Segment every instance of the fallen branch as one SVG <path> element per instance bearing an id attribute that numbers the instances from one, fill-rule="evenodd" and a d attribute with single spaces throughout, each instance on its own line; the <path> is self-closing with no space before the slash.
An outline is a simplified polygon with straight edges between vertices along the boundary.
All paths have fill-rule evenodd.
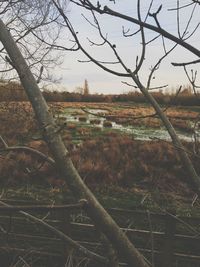
<path id="1" fill-rule="evenodd" d="M 108 263 L 108 260 L 104 257 L 97 254 L 89 250 L 81 245 L 77 242 L 72 239 L 54 227 L 50 225 L 44 221 L 30 214 L 23 211 L 19 211 L 19 213 L 25 216 L 33 221 L 42 225 L 49 230 L 58 236 L 59 238 L 67 243 L 73 248 L 89 258 L 97 261 L 98 262 L 106 264 Z M 12 206 L 7 204 L 4 202 L 0 201 L 0 205 L 1 204 L 8 208 L 12 208 Z"/>
<path id="2" fill-rule="evenodd" d="M 7 143 L 5 141 L 1 135 L 0 138 L 0 139 L 4 146 L 4 148 L 0 149 L 0 152 L 18 151 L 23 152 L 27 152 L 38 156 L 49 163 L 53 165 L 55 165 L 55 161 L 52 158 L 37 150 L 26 146 L 13 146 L 9 147 Z"/>
<path id="3" fill-rule="evenodd" d="M 11 212 L 24 211 L 41 211 L 45 212 L 47 211 L 64 210 L 71 210 L 79 208 L 83 208 L 84 204 L 85 203 L 81 202 L 76 204 L 62 205 L 51 206 L 49 205 L 39 205 L 21 206 L 0 206 L 0 211 L 7 211 Z"/>
<path id="4" fill-rule="evenodd" d="M 50 157 L 49 157 L 41 152 L 35 149 L 29 147 L 23 146 L 12 146 L 10 147 L 5 147 L 7 148 L 0 149 L 0 152 L 7 152 L 12 151 L 23 152 L 27 152 L 35 155 L 40 157 L 42 159 L 53 165 L 55 165 L 55 161 Z"/>

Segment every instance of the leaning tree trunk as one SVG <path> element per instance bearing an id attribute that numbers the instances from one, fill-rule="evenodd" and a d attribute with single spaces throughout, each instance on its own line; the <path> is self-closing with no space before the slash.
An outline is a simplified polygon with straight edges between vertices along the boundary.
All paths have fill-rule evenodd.
<path id="1" fill-rule="evenodd" d="M 183 167 L 187 173 L 188 177 L 189 176 L 188 180 L 191 184 L 196 193 L 200 196 L 200 178 L 198 174 L 196 172 L 191 160 L 190 159 L 187 152 L 186 151 L 179 138 L 174 128 L 168 118 L 162 110 L 160 106 L 153 96 L 149 93 L 149 92 L 141 83 L 137 77 L 132 74 L 132 78 L 145 97 L 151 105 L 152 105 L 158 116 L 160 118 L 169 134 L 172 140 L 173 145 L 174 145 L 177 150 L 182 163 Z"/>
<path id="2" fill-rule="evenodd" d="M 0 40 L 2 43 L 10 58 L 9 61 L 16 70 L 35 112 L 37 120 L 39 124 L 45 139 L 56 163 L 56 165 L 62 175 L 65 179 L 67 184 L 77 199 L 85 199 L 87 202 L 87 210 L 91 218 L 94 222 L 105 235 L 118 252 L 122 254 L 130 266 L 139 267 L 148 267 L 148 265 L 144 258 L 129 240 L 110 216 L 100 204 L 81 178 L 74 166 L 70 158 L 70 156 L 60 136 L 55 122 L 52 115 L 49 111 L 47 104 L 42 95 L 34 77 L 31 72 L 26 62 L 17 46 L 2 20 L 0 20 Z"/>

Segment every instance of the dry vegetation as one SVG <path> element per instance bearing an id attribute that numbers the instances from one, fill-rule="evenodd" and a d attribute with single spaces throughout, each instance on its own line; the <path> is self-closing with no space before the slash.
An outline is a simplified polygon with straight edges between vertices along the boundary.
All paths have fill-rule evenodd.
<path id="1" fill-rule="evenodd" d="M 85 180 L 88 184 L 94 187 L 97 185 L 100 186 L 109 185 L 126 188 L 126 190 L 134 190 L 136 187 L 144 190 L 154 190 L 158 189 L 162 192 L 172 192 L 180 194 L 187 194 L 191 192 L 186 183 L 188 178 L 179 161 L 176 151 L 172 145 L 166 142 L 159 141 L 145 142 L 137 141 L 127 136 L 121 136 L 114 134 L 109 134 L 97 140 L 86 141 L 80 148 L 73 153 L 73 158 L 77 167 Z M 200 169 L 196 163 L 198 169 Z"/>
<path id="2" fill-rule="evenodd" d="M 99 189 L 108 186 L 119 188 L 129 191 L 137 189 L 146 190 L 153 190 L 157 189 L 163 192 L 173 192 L 182 195 L 191 194 L 192 192 L 185 183 L 189 180 L 180 163 L 175 148 L 169 143 L 162 141 L 136 141 L 131 137 L 124 134 L 120 135 L 112 132 L 94 137 L 93 132 L 99 130 L 98 128 L 76 127 L 78 126 L 70 122 L 62 132 L 63 138 L 71 152 L 72 158 L 86 183 L 93 188 Z M 44 162 L 36 156 L 26 152 L 11 152 L 7 153 L 1 153 L 0 160 L 0 164 L 1 182 L 5 185 L 14 185 L 22 183 L 31 183 L 35 182 L 55 186 L 62 186 L 63 182 L 54 169 L 49 164 Z M 23 144 L 36 149 L 48 155 L 49 153 L 46 144 L 40 140 L 34 140 L 35 136 L 39 136 L 39 134 L 30 105 L 24 102 L 11 102 L 9 103 L 1 103 L 0 108 L 1 134 L 3 138 L 7 141 L 9 145 Z M 88 104 L 88 107 L 103 108 L 110 110 L 109 114 L 117 118 L 118 114 L 125 117 L 141 114 L 148 114 L 152 112 L 151 108 L 131 108 L 124 109 L 116 107 L 112 104 L 106 105 L 102 105 Z M 70 103 L 52 105 L 52 110 L 55 115 L 65 107 L 82 107 L 84 104 L 76 103 Z M 72 136 L 75 132 L 82 139 L 82 143 L 77 145 L 72 142 Z M 175 116 L 186 116 L 186 112 L 178 111 L 174 109 L 169 115 L 177 114 Z M 200 173 L 199 158 L 193 157 L 193 162 Z M 149 119 L 151 126 L 157 127 L 157 119 Z M 196 116 L 195 112 L 190 112 L 189 116 Z M 187 149 L 193 149 L 190 145 L 186 143 Z M 62 123 L 61 117 L 59 122 Z"/>
<path id="3" fill-rule="evenodd" d="M 123 108 L 119 109 L 112 110 L 112 113 L 107 115 L 106 117 L 111 120 L 116 122 L 116 123 L 124 125 L 143 126 L 145 125 L 147 127 L 158 128 L 162 126 L 162 122 L 158 119 L 152 107 L 147 107 L 143 106 L 133 107 L 131 106 L 127 108 L 122 106 L 122 107 Z M 185 130 L 183 131 L 191 132 L 193 131 L 190 122 L 195 120 L 199 114 L 196 112 L 188 110 L 184 110 L 183 108 L 172 107 L 172 108 L 166 110 L 166 114 L 170 119 L 173 125 L 176 129 Z"/>
<path id="4" fill-rule="evenodd" d="M 37 128 L 32 109 L 30 105 L 26 102 L 0 102 L 0 112 L 1 132 L 1 136 L 5 138 L 9 143 L 10 144 L 15 144 L 28 138 L 30 138 L 30 134 L 32 134 Z"/>

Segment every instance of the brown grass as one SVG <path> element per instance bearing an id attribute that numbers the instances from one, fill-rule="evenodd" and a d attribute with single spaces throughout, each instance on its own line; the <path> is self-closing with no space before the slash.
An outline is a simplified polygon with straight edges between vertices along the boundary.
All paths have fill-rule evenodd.
<path id="1" fill-rule="evenodd" d="M 10 102 L 8 103 L 0 103 L 0 112 L 1 130 L 1 134 L 5 139 L 11 143 L 19 142 L 19 141 L 27 138 L 32 133 L 37 130 L 37 126 L 31 106 L 27 103 L 21 102 L 22 103 Z"/>
<path id="2" fill-rule="evenodd" d="M 90 187 L 98 189 L 110 186 L 119 187 L 129 191 L 138 188 L 145 190 L 160 190 L 160 192 L 171 192 L 182 195 L 190 194 L 192 192 L 186 183 L 188 178 L 180 162 L 175 149 L 169 143 L 156 141 L 146 142 L 136 141 L 127 136 L 120 136 L 113 134 L 107 134 L 106 136 L 92 140 L 88 140 L 76 147 L 71 143 L 68 136 L 67 144 L 74 163 L 84 180 Z M 0 164 L 1 182 L 5 184 L 36 183 L 34 182 L 50 184 L 53 186 L 63 186 L 64 182 L 59 176 L 58 172 L 48 164 L 41 162 L 41 160 L 27 153 L 9 153 L 0 158 Z M 45 143 L 38 141 L 31 141 L 28 145 L 49 154 Z M 199 173 L 200 171 L 199 162 L 194 158 L 194 162 Z"/>
<path id="3" fill-rule="evenodd" d="M 183 120 L 179 119 L 172 119 L 174 118 L 170 119 L 171 122 L 175 129 L 178 129 L 188 133 L 193 133 L 194 131 L 192 127 L 191 126 L 190 122 L 188 121 Z"/>
<path id="4" fill-rule="evenodd" d="M 78 127 L 70 122 L 63 133 L 64 140 L 72 154 L 72 158 L 81 175 L 88 185 L 94 188 L 99 188 L 111 185 L 122 187 L 126 190 L 131 190 L 134 188 L 141 188 L 146 190 L 157 189 L 163 192 L 174 192 L 180 194 L 187 194 L 191 192 L 188 188 L 186 181 L 189 182 L 187 175 L 184 169 L 180 163 L 176 151 L 170 143 L 154 141 L 143 142 L 137 141 L 125 135 L 121 136 L 117 134 L 110 133 L 102 137 L 91 140 L 91 134 L 94 129 L 89 129 L 85 127 Z M 42 163 L 41 160 L 29 154 L 12 152 L 8 154 L 1 154 L 0 159 L 0 170 L 1 182 L 7 184 L 13 184 L 38 181 L 39 182 L 49 183 L 54 186 L 63 186 L 63 180 L 59 177 L 58 172 L 46 163 Z M 8 142 L 10 146 L 21 142 L 26 144 L 47 154 L 49 154 L 46 144 L 41 141 L 30 141 L 30 136 L 38 131 L 32 110 L 29 104 L 24 102 L 20 103 L 0 103 L 1 134 Z M 85 141 L 79 147 L 72 144 L 71 130 L 75 131 Z M 74 106 L 74 104 L 66 103 L 63 105 L 57 104 L 53 109 L 55 113 L 63 109 L 64 106 Z M 200 172 L 200 166 L 198 158 L 193 157 L 192 159 L 199 174 Z M 124 111 L 126 115 L 130 113 L 139 112 L 134 109 L 128 110 Z M 149 120 L 149 124 L 155 123 L 155 128 L 158 122 Z M 191 146 L 186 144 L 187 148 L 191 150 Z M 103 104 L 97 107 L 106 108 Z M 121 111 L 112 111 L 116 114 Z M 124 118 L 125 123 L 127 118 Z"/>
<path id="5" fill-rule="evenodd" d="M 90 186 L 114 185 L 123 187 L 129 190 L 132 188 L 137 187 L 148 189 L 158 189 L 164 192 L 175 192 L 181 194 L 191 192 L 186 183 L 187 176 L 179 161 L 176 151 L 171 145 L 165 142 L 143 142 L 135 141 L 129 137 L 112 136 L 108 135 L 95 141 L 94 140 L 86 141 L 82 147 L 73 154 L 73 159 L 82 176 Z"/>

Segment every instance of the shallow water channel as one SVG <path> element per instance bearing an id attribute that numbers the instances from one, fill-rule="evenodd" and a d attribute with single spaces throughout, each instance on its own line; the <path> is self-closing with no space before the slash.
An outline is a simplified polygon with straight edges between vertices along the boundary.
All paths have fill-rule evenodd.
<path id="1" fill-rule="evenodd" d="M 75 108 L 66 108 L 62 115 L 66 120 L 68 122 L 72 122 L 78 124 L 80 123 L 82 126 L 93 127 L 98 127 L 102 129 L 103 131 L 104 127 L 104 122 L 107 119 L 103 117 L 109 112 L 107 110 L 101 109 L 87 109 L 87 112 L 85 112 L 81 109 Z M 164 127 L 156 128 L 141 126 L 123 125 L 109 120 L 109 121 L 112 125 L 111 129 L 129 134 L 134 136 L 134 139 L 141 140 L 150 140 L 158 138 L 158 139 L 167 140 L 171 140 L 171 139 L 168 133 L 165 129 Z M 180 139 L 190 142 L 193 141 L 193 134 L 182 131 L 178 130 L 180 131 L 177 131 L 178 134 Z M 92 124 L 91 121 L 96 119 L 99 120 L 99 124 Z M 85 120 L 86 121 L 80 121 L 80 118 L 84 116 Z M 198 134 L 198 138 L 200 138 L 200 131 Z"/>

